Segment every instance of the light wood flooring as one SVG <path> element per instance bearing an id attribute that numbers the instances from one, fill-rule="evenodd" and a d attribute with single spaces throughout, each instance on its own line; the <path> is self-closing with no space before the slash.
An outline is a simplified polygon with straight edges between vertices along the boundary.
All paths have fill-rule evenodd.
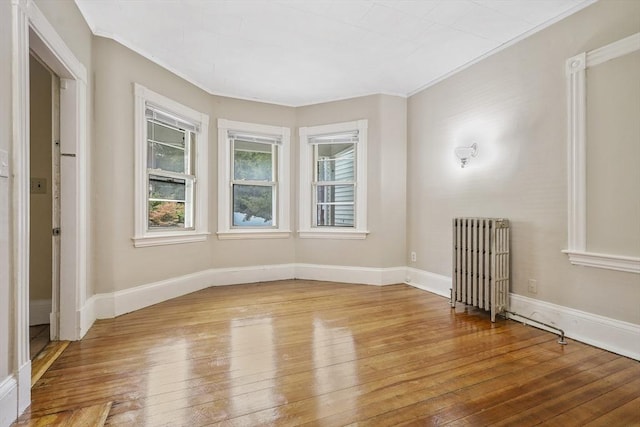
<path id="1" fill-rule="evenodd" d="M 32 389 L 32 405 L 20 421 L 111 403 L 106 426 L 203 426 L 311 425 L 334 426 L 459 425 L 556 426 L 587 425 L 614 427 L 640 425 L 640 363 L 569 339 L 568 346 L 557 345 L 555 335 L 502 318 L 492 325 L 486 313 L 460 307 L 453 312 L 444 298 L 404 285 L 381 287 L 295 280 L 211 288 L 112 319 L 97 321 L 82 341 L 72 342 Z"/>

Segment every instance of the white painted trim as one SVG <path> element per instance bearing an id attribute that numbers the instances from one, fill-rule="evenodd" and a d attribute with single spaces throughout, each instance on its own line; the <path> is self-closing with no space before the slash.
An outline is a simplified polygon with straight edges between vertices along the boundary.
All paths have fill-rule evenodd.
<path id="1" fill-rule="evenodd" d="M 60 239 L 61 248 L 60 275 L 61 285 L 59 311 L 59 335 L 61 339 L 79 340 L 79 327 L 75 313 L 86 297 L 86 264 L 88 231 L 87 220 L 88 192 L 87 166 L 89 155 L 87 137 L 89 130 L 87 115 L 87 72 L 85 67 L 74 55 L 37 7 L 33 0 L 25 0 L 26 15 L 30 28 L 27 39 L 15 39 L 21 54 L 28 56 L 29 49 L 33 50 L 61 79 L 62 84 L 60 96 L 60 126 L 61 152 L 73 156 L 64 156 L 61 161 L 61 199 L 66 201 L 61 208 L 61 218 L 60 225 L 62 232 Z M 28 91 L 16 90 L 18 102 L 28 107 Z M 23 66 L 17 74 L 24 80 L 19 84 L 28 85 L 28 67 Z M 28 127 L 28 117 L 17 114 L 13 121 L 24 121 Z M 24 135 L 18 137 L 14 137 L 14 144 L 19 144 Z M 26 198 L 29 193 L 26 186 Z M 25 339 L 28 346 L 28 335 Z M 21 186 L 18 191 L 24 191 Z"/>
<path id="2" fill-rule="evenodd" d="M 294 264 L 282 264 L 280 265 L 270 265 L 246 267 L 212 269 L 160 281 L 108 294 L 97 294 L 89 301 L 93 308 L 87 307 L 86 312 L 90 313 L 92 309 L 98 319 L 114 317 L 193 292 L 214 286 L 221 286 L 238 284 L 290 279 L 294 277 Z"/>
<path id="3" fill-rule="evenodd" d="M 301 238 L 333 239 L 358 240 L 364 240 L 370 232 L 368 230 L 360 231 L 356 231 L 341 229 L 331 229 L 325 230 L 324 228 L 320 229 L 315 229 L 311 228 L 313 229 L 298 232 L 298 236 Z"/>
<path id="4" fill-rule="evenodd" d="M 640 263 L 638 258 L 614 254 L 605 254 L 591 253 L 587 251 L 587 206 L 586 151 L 587 137 L 586 133 L 587 123 L 586 110 L 587 106 L 586 91 L 586 71 L 589 67 L 598 65 L 609 60 L 640 50 L 640 32 L 589 52 L 584 52 L 568 59 L 565 67 L 567 78 L 568 138 L 568 248 L 562 251 L 567 254 L 571 264 L 629 272 L 640 273 Z"/>
<path id="5" fill-rule="evenodd" d="M 37 37 L 29 37 L 30 47 L 36 50 L 40 59 L 48 65 L 58 76 L 65 77 L 72 77 L 76 80 L 87 82 L 87 72 L 86 68 L 76 57 L 46 18 L 37 7 L 34 1 L 27 0 L 27 12 L 29 19 L 31 28 Z"/>
<path id="6" fill-rule="evenodd" d="M 538 32 L 593 4 L 599 0 L 586 0 L 569 9 L 563 13 L 539 25 L 515 38 L 460 66 L 455 69 L 440 76 L 412 91 L 407 94 L 408 98 L 423 91 L 430 87 L 435 85 L 492 56 L 516 44 Z"/>
<path id="7" fill-rule="evenodd" d="M 22 414 L 31 403 L 31 361 L 29 360 L 20 366 L 17 373 L 18 393 L 18 414 Z"/>
<path id="8" fill-rule="evenodd" d="M 0 383 L 0 427 L 9 427 L 17 417 L 18 396 L 17 389 L 17 382 L 14 376 L 10 375 L 3 379 Z"/>
<path id="9" fill-rule="evenodd" d="M 220 119 L 218 121 L 218 230 L 217 235 L 220 240 L 234 239 L 285 238 L 290 237 L 290 206 L 291 192 L 290 187 L 291 165 L 291 155 L 290 128 L 284 127 Z M 275 221 L 275 227 L 267 229 L 253 228 L 236 228 L 232 227 L 233 210 L 231 206 L 232 193 L 231 180 L 231 165 L 232 161 L 231 144 L 228 137 L 228 130 L 257 134 L 268 135 L 280 138 L 281 144 L 276 145 L 277 155 L 276 197 L 277 211 Z"/>
<path id="10" fill-rule="evenodd" d="M 18 374 L 17 383 L 17 404 L 12 413 L 16 418 L 30 403 L 30 385 L 24 390 L 20 375 L 25 364 L 30 367 L 29 340 L 29 222 L 30 202 L 29 183 L 30 177 L 29 148 L 29 27 L 28 4 L 26 0 L 13 0 L 12 5 L 12 127 L 12 157 L 11 161 L 12 181 L 11 192 L 13 196 L 12 203 L 11 220 L 12 238 L 11 243 L 13 255 L 11 268 L 13 289 L 10 293 L 14 296 L 13 311 L 14 316 L 13 344 L 13 354 L 8 355 L 14 370 Z"/>
<path id="11" fill-rule="evenodd" d="M 299 210 L 299 226 L 298 233 L 300 238 L 357 239 L 364 239 L 368 236 L 367 213 L 368 206 L 367 197 L 367 184 L 368 180 L 367 171 L 368 119 L 361 120 L 299 128 Z M 312 203 L 313 163 L 313 151 L 308 139 L 317 135 L 345 132 L 355 130 L 359 132 L 356 150 L 356 169 L 355 228 L 333 227 L 325 227 L 317 228 L 313 226 L 313 209 Z"/>
<path id="12" fill-rule="evenodd" d="M 52 307 L 52 299 L 41 299 L 39 300 L 30 300 L 29 309 L 29 326 L 38 325 L 49 324 Z"/>
<path id="13" fill-rule="evenodd" d="M 341 266 L 331 265 L 303 264 L 295 264 L 295 278 L 300 279 L 339 282 L 358 284 L 375 285 L 388 285 L 392 284 L 403 283 L 405 275 L 405 267 L 380 268 L 368 267 Z"/>
<path id="14" fill-rule="evenodd" d="M 153 234 L 149 233 L 142 237 L 134 237 L 132 239 L 136 248 L 144 247 L 159 246 L 175 244 L 191 243 L 205 241 L 211 232 L 199 233 L 186 232 L 179 232 L 168 234 L 163 233 Z"/>
<path id="15" fill-rule="evenodd" d="M 567 337 L 634 359 L 640 360 L 640 325 L 630 323 L 538 300 L 514 294 L 510 294 L 510 311 L 539 320 L 564 330 Z"/>
<path id="16" fill-rule="evenodd" d="M 407 267 L 407 274 L 404 283 L 429 292 L 445 297 L 450 298 L 451 294 L 452 279 L 450 277 L 437 274 L 414 268 Z"/>
<path id="17" fill-rule="evenodd" d="M 571 264 L 592 267 L 628 272 L 639 274 L 640 272 L 640 258 L 636 257 L 621 256 L 586 252 L 564 250 L 563 252 L 567 254 L 571 263 Z"/>
<path id="18" fill-rule="evenodd" d="M 640 33 L 636 33 L 632 35 L 600 48 L 591 51 L 586 54 L 586 68 L 598 65 L 610 60 L 623 56 L 636 51 L 640 49 Z"/>
<path id="19" fill-rule="evenodd" d="M 256 230 L 253 229 L 249 230 L 236 230 L 224 232 L 217 232 L 218 240 L 256 239 L 285 239 L 291 237 L 291 230 L 285 230 L 272 229 L 266 230 Z"/>
<path id="20" fill-rule="evenodd" d="M 208 132 L 209 116 L 153 91 L 137 83 L 133 83 L 134 95 L 135 167 L 134 184 L 134 234 L 132 238 L 135 248 L 144 247 L 205 241 L 209 235 L 208 226 Z M 195 124 L 199 127 L 196 139 L 196 170 L 195 195 L 194 230 L 158 231 L 148 231 L 147 226 L 147 185 L 146 181 L 147 167 L 147 131 L 145 111 L 147 102 L 151 104 Z"/>

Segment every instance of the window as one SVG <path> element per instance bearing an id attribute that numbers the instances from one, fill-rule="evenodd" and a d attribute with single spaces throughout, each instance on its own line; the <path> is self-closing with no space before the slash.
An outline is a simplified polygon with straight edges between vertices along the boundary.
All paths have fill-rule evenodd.
<path id="1" fill-rule="evenodd" d="M 135 227 L 134 246 L 140 247 L 192 242 L 205 240 L 207 235 L 207 177 L 206 173 L 208 116 L 193 110 L 154 92 L 136 83 L 135 88 L 136 167 L 135 204 Z"/>
<path id="2" fill-rule="evenodd" d="M 312 127 L 304 127 L 300 129 L 300 238 L 335 238 L 364 239 L 368 233 L 367 227 L 366 168 L 367 119 L 352 122 Z"/>
<path id="3" fill-rule="evenodd" d="M 290 132 L 288 128 L 255 124 L 219 119 L 218 123 L 219 141 L 219 197 L 218 238 L 223 239 L 260 238 L 285 238 L 290 236 L 289 221 L 289 202 Z"/>

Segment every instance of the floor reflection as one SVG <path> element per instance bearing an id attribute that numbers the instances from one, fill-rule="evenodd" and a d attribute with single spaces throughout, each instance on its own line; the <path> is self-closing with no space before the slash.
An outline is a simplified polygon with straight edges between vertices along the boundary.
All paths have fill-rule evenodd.
<path id="1" fill-rule="evenodd" d="M 278 398 L 275 379 L 277 375 L 277 358 L 274 341 L 274 330 L 271 317 L 261 318 L 233 319 L 231 323 L 231 354 L 230 377 L 231 381 L 230 400 L 230 412 L 235 415 L 244 414 L 249 414 L 259 409 L 277 406 Z M 251 390 L 247 383 L 252 381 L 259 381 L 258 390 Z M 262 415 L 259 422 L 268 422 Z"/>
<path id="2" fill-rule="evenodd" d="M 188 342 L 182 339 L 176 339 L 170 344 L 164 344 L 155 348 L 150 352 L 147 364 L 151 367 L 147 375 L 147 390 L 146 395 L 151 396 L 148 400 L 149 406 L 145 406 L 145 410 L 153 408 L 153 403 L 157 400 L 162 401 L 164 396 L 158 392 L 167 388 L 167 385 L 174 385 L 170 388 L 171 392 L 171 402 L 163 402 L 163 411 L 171 411 L 173 419 L 186 419 L 188 414 L 187 409 L 184 404 L 187 399 L 187 388 L 179 386 L 189 378 L 189 365 Z M 167 369 L 167 355 L 172 355 L 172 359 L 179 362 L 172 363 L 171 369 Z M 155 412 L 152 410 L 148 417 L 156 416 Z"/>
<path id="3" fill-rule="evenodd" d="M 315 369 L 314 374 L 314 381 L 315 395 L 320 399 L 317 406 L 317 418 L 322 418 L 333 414 L 337 411 L 335 405 L 340 405 L 340 411 L 355 411 L 357 407 L 357 396 L 353 393 L 332 393 L 338 399 L 334 402 L 329 393 L 358 385 L 357 374 L 357 357 L 354 340 L 350 329 L 345 327 L 331 327 L 324 320 L 315 318 L 313 328 L 313 360 Z"/>

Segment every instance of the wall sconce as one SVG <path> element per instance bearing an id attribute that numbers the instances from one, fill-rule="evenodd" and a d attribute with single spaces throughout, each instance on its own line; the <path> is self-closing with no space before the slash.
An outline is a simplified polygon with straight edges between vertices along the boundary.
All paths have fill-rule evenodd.
<path id="1" fill-rule="evenodd" d="M 464 168 L 469 161 L 471 157 L 476 157 L 477 155 L 478 148 L 476 143 L 474 143 L 470 146 L 462 146 L 454 148 L 454 153 L 460 162 L 461 168 Z"/>

